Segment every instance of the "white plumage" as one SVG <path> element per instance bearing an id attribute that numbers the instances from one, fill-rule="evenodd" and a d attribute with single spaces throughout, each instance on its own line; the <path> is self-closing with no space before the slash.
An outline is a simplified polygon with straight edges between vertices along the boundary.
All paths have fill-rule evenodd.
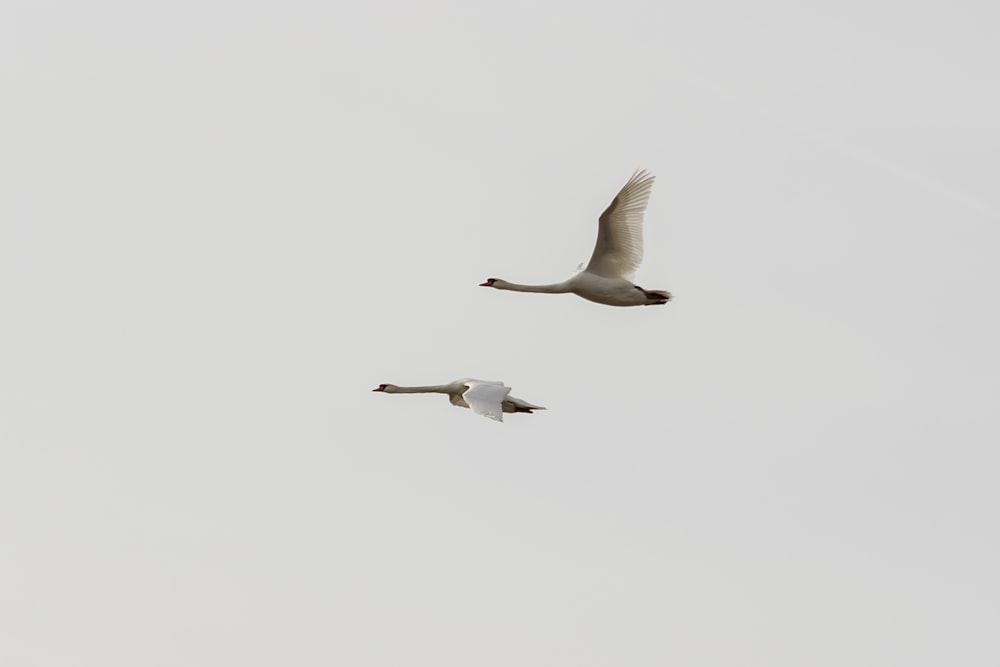
<path id="1" fill-rule="evenodd" d="M 509 395 L 512 390 L 501 381 L 488 381 L 466 378 L 442 385 L 416 386 L 407 387 L 390 384 L 381 384 L 372 391 L 388 393 L 442 393 L 448 395 L 451 403 L 456 406 L 469 408 L 475 413 L 497 421 L 503 421 L 503 413 L 531 413 L 535 410 L 546 409 Z"/>
<path id="2" fill-rule="evenodd" d="M 644 213 L 649 201 L 655 177 L 644 170 L 637 170 L 600 217 L 597 241 L 590 261 L 585 270 L 605 278 L 623 278 L 631 281 L 643 258 L 643 225 Z"/>
<path id="3" fill-rule="evenodd" d="M 560 283 L 544 285 L 522 285 L 491 277 L 480 285 L 503 290 L 542 293 L 573 293 L 586 299 L 603 304 L 617 306 L 658 305 L 667 303 L 672 297 L 670 293 L 662 290 L 646 290 L 632 283 L 634 275 L 643 258 L 643 220 L 655 177 L 643 169 L 636 171 L 599 218 L 598 236 L 590 262 L 584 270 Z"/>

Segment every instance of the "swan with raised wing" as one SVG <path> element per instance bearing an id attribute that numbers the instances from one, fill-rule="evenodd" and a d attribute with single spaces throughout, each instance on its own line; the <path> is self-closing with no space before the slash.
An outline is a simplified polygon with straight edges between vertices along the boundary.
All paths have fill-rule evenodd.
<path id="1" fill-rule="evenodd" d="M 655 177 L 641 168 L 631 177 L 599 219 L 598 237 L 591 259 L 586 268 L 563 282 L 545 285 L 522 285 L 495 278 L 489 278 L 479 286 L 511 291 L 545 293 L 572 293 L 590 301 L 615 306 L 662 305 L 671 300 L 672 294 L 662 290 L 647 290 L 631 282 L 643 256 L 643 218 Z"/>
<path id="2" fill-rule="evenodd" d="M 391 384 L 381 384 L 371 391 L 389 393 L 439 393 L 448 395 L 452 405 L 469 408 L 475 413 L 497 421 L 503 421 L 502 413 L 531 413 L 535 410 L 547 409 L 509 395 L 512 389 L 500 381 L 486 381 L 467 378 L 441 385 L 419 386 L 408 387 Z"/>

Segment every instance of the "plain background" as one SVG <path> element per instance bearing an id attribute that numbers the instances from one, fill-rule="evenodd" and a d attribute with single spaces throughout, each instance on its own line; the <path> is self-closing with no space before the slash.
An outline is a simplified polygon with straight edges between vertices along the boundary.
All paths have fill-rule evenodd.
<path id="1" fill-rule="evenodd" d="M 1000 155 L 1000 10 L 989 2 L 507 3 L 13 2 L 2 8 L 2 197 L 0 201 L 0 663 L 21 666 L 492 665 L 998 665 L 1000 539 L 996 410 L 1000 391 L 996 304 Z M 667 307 L 612 309 L 569 296 L 514 294 L 477 288 L 488 276 L 528 283 L 561 281 L 590 256 L 599 214 L 637 166 L 656 173 L 638 284 L 676 294 Z M 467 376 L 502 380 L 547 411 L 495 423 L 450 406 L 443 397 L 371 394 L 377 383 L 432 384 Z"/>

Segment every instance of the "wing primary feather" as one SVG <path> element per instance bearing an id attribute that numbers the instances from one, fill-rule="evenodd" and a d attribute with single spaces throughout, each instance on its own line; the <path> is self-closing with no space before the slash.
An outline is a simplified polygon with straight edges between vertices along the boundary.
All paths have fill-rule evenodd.
<path id="1" fill-rule="evenodd" d="M 655 177 L 644 169 L 637 169 L 600 217 L 597 241 L 587 271 L 607 277 L 631 279 L 643 259 L 643 244 L 642 229 L 644 213 L 650 197 Z"/>
<path id="2" fill-rule="evenodd" d="M 487 417 L 496 421 L 503 421 L 502 403 L 511 390 L 501 382 L 466 380 L 467 389 L 463 394 L 464 399 L 474 413 Z"/>

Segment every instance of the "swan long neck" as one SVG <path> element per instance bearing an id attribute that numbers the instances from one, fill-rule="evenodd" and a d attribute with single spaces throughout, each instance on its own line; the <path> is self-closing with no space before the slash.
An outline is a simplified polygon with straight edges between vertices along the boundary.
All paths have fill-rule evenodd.
<path id="1" fill-rule="evenodd" d="M 497 289 L 522 292 L 541 293 L 550 293 L 554 294 L 561 293 L 569 293 L 571 290 L 566 281 L 554 284 L 538 285 L 525 285 L 513 283 L 501 280 L 496 280 L 492 286 Z"/>
<path id="2" fill-rule="evenodd" d="M 414 386 L 410 387 L 402 386 L 389 385 L 384 389 L 385 393 L 449 393 L 446 385 Z"/>

